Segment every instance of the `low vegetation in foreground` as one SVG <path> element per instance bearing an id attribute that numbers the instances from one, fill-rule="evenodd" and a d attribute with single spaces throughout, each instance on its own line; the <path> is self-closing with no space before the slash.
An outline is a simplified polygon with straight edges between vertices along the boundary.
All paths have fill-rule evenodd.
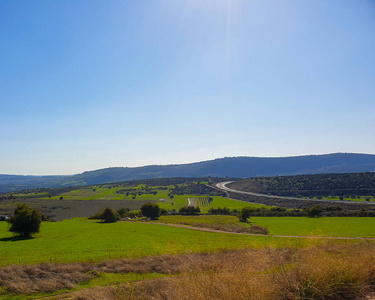
<path id="1" fill-rule="evenodd" d="M 153 256 L 137 259 L 108 260 L 97 263 L 76 263 L 60 265 L 51 263 L 29 266 L 10 266 L 0 270 L 0 283 L 3 288 L 2 293 L 6 297 L 34 295 L 44 296 L 59 290 L 79 290 L 66 295 L 62 295 L 60 299 L 203 299 L 338 299 L 361 299 L 375 289 L 375 244 L 363 242 L 355 244 L 343 244 L 330 242 L 304 248 L 296 248 L 292 247 L 278 248 L 227 250 L 214 253 Z M 114 285 L 81 289 L 91 285 L 87 283 L 95 280 L 97 285 L 109 284 L 107 278 L 117 276 L 117 281 L 113 281 Z M 131 283 L 132 277 L 140 279 L 143 273 L 145 280 Z M 52 299 L 59 299 L 58 295 Z"/>

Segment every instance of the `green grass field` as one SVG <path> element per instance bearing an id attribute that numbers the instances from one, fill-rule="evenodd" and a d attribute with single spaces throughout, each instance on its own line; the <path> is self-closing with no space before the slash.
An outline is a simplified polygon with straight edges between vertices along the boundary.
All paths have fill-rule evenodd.
<path id="1" fill-rule="evenodd" d="M 168 190 L 158 190 L 156 195 L 148 193 L 146 194 L 144 190 L 141 189 L 143 185 L 139 185 L 139 186 L 131 188 L 125 188 L 130 190 L 128 195 L 125 193 L 118 193 L 122 190 L 124 190 L 124 187 L 103 187 L 97 186 L 80 188 L 69 192 L 63 193 L 57 196 L 42 198 L 45 199 L 58 199 L 63 195 L 63 199 L 76 200 L 158 200 L 161 198 L 168 198 Z M 140 195 L 134 195 L 139 192 L 143 194 Z"/>
<path id="2" fill-rule="evenodd" d="M 327 217 L 319 218 L 297 217 L 251 217 L 250 221 L 254 224 L 267 227 L 270 234 L 281 235 L 288 235 L 329 236 L 352 237 L 375 237 L 375 218 L 361 217 Z"/>
<path id="3" fill-rule="evenodd" d="M 60 262 L 85 261 L 91 260 L 98 261 L 110 258 L 129 257 L 139 257 L 151 255 L 214 251 L 224 248 L 230 248 L 280 246 L 300 246 L 307 245 L 311 240 L 292 238 L 282 238 L 262 236 L 249 236 L 204 232 L 149 223 L 120 222 L 109 224 L 102 224 L 82 218 L 57 222 L 42 222 L 41 233 L 32 239 L 18 240 L 7 230 L 7 222 L 0 222 L 0 265 L 5 265 L 23 263 L 33 264 L 45 261 Z M 346 237 L 369 236 L 375 236 L 375 218 L 324 218 L 272 217 L 255 217 L 250 220 L 255 224 L 268 227 L 270 234 L 291 235 L 340 236 Z M 178 216 L 174 217 L 162 217 L 160 221 L 174 223 L 182 222 L 187 220 L 192 223 L 218 222 L 229 223 L 237 222 L 236 217 L 226 216 L 207 216 L 187 217 Z"/>
<path id="4" fill-rule="evenodd" d="M 307 236 L 321 236 L 344 237 L 375 237 L 375 218 L 359 217 L 327 217 L 319 218 L 297 217 L 251 217 L 249 220 L 252 224 L 267 227 L 270 235 L 284 235 Z M 249 224 L 239 222 L 238 218 L 234 216 L 216 215 L 209 215 L 187 216 L 175 215 L 177 216 L 161 216 L 157 222 L 173 224 L 199 225 L 206 224 L 219 224 L 236 225 L 242 227 L 249 227 Z"/>
<path id="5" fill-rule="evenodd" d="M 303 246 L 310 242 L 303 239 L 290 238 L 286 239 L 261 236 L 257 237 L 205 232 L 187 229 L 147 223 L 120 222 L 108 224 L 102 224 L 82 218 L 58 222 L 42 222 L 40 234 L 33 239 L 19 240 L 12 238 L 12 234 L 8 232 L 6 222 L 0 222 L 0 265 L 19 264 L 34 264 L 47 261 L 55 262 L 98 261 L 111 258 L 130 257 L 139 257 L 151 255 L 184 253 L 193 252 L 210 252 L 225 248 L 229 249 L 247 247 L 253 247 L 257 248 L 268 246 L 281 247 L 289 245 Z"/>

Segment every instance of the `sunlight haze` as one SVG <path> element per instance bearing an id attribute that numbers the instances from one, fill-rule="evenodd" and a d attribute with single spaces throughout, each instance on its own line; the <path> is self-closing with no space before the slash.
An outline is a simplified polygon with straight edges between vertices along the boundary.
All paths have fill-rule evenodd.
<path id="1" fill-rule="evenodd" d="M 0 174 L 63 175 L 102 168 L 195 162 L 229 156 L 246 156 L 273 157 L 342 152 L 375 154 L 375 2 L 370 0 L 292 1 L 189 0 L 183 1 L 40 1 L 0 1 L 0 139 Z"/>

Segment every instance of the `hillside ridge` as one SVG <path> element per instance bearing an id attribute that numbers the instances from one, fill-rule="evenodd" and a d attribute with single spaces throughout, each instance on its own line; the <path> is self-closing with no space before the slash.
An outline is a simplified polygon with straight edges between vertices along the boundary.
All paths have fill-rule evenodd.
<path id="1" fill-rule="evenodd" d="M 371 154 L 345 153 L 332 153 L 334 154 L 312 155 L 281 157 L 250 157 L 244 156 L 219 158 L 212 160 L 183 164 L 157 165 L 150 165 L 138 167 L 113 167 L 90 171 L 86 171 L 80 174 L 60 176 L 38 176 L 10 175 L 0 174 L 0 193 L 33 188 L 73 186 L 146 179 L 176 177 L 226 177 L 239 178 L 290 175 L 337 173 L 370 172 L 375 171 L 375 155 Z"/>

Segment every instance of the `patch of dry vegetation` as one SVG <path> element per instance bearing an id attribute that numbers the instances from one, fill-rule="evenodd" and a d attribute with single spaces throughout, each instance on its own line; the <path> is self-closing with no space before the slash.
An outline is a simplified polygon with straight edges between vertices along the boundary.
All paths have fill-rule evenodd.
<path id="1" fill-rule="evenodd" d="M 70 289 L 75 287 L 77 283 L 92 279 L 98 274 L 102 272 L 107 273 L 139 273 L 181 274 L 193 272 L 198 272 L 215 271 L 223 267 L 223 263 L 228 264 L 235 261 L 244 264 L 249 260 L 255 259 L 259 262 L 265 259 L 264 253 L 256 250 L 239 250 L 208 254 L 200 253 L 178 255 L 173 255 L 153 256 L 136 259 L 107 260 L 96 264 L 82 263 L 59 264 L 51 263 L 45 263 L 38 265 L 13 265 L 8 267 L 0 268 L 0 286 L 5 287 L 8 292 L 27 294 L 45 292 L 51 292 L 63 289 Z M 264 263 L 257 263 L 250 268 L 253 270 L 264 270 Z M 277 251 L 281 257 L 292 250 L 285 249 L 270 250 L 272 252 Z"/>
<path id="2" fill-rule="evenodd" d="M 330 244 L 315 246 L 301 250 L 294 249 L 274 250 L 266 249 L 254 251 L 235 252 L 225 257 L 220 254 L 209 255 L 212 269 L 203 268 L 174 277 L 151 280 L 147 281 L 104 288 L 97 288 L 81 291 L 74 295 L 73 299 L 193 299 L 262 299 L 362 299 L 375 288 L 375 248 L 374 244 L 361 243 L 357 245 L 344 245 Z"/>
<path id="3" fill-rule="evenodd" d="M 231 224 L 209 223 L 196 223 L 182 222 L 177 224 L 178 225 L 183 225 L 201 228 L 205 228 L 215 230 L 229 232 L 242 233 L 261 234 L 265 234 L 265 235 L 269 233 L 269 230 L 265 227 L 264 227 L 257 225 L 252 225 L 249 227 L 245 227 L 241 224 Z"/>
<path id="4" fill-rule="evenodd" d="M 0 286 L 4 286 L 9 293 L 18 293 L 29 294 L 37 292 L 51 292 L 62 289 L 70 289 L 75 287 L 77 283 L 87 280 L 93 279 L 93 274 L 89 272 L 93 269 L 90 265 L 81 263 L 61 264 L 44 263 L 39 265 L 15 265 L 3 268 L 0 269 Z"/>
<path id="5" fill-rule="evenodd" d="M 375 289 L 375 244 L 367 242 L 345 244 L 330 242 L 302 249 L 291 248 L 277 249 L 250 249 L 225 251 L 219 253 L 145 257 L 141 259 L 108 260 L 97 264 L 42 264 L 38 266 L 11 266 L 0 270 L 0 285 L 5 286 L 8 291 L 21 293 L 46 292 L 74 286 L 78 282 L 88 280 L 94 277 L 97 272 L 118 273 L 130 272 L 171 274 L 175 276 L 105 287 L 96 287 L 72 293 L 69 299 L 209 299 L 347 299 L 361 299 Z"/>

